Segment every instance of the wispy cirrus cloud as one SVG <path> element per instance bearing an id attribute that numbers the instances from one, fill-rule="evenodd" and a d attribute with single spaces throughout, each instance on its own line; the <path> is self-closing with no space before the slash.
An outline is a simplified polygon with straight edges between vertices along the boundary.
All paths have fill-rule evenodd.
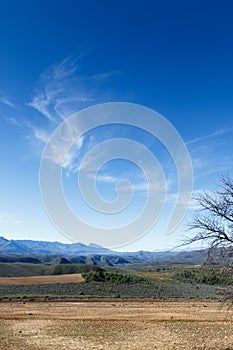
<path id="1" fill-rule="evenodd" d="M 220 129 L 208 134 L 195 138 L 186 142 L 187 145 L 189 145 L 197 143 L 201 141 L 205 141 L 205 140 L 213 138 L 230 132 L 233 131 L 233 127 L 229 127 L 231 128 Z"/>
<path id="2" fill-rule="evenodd" d="M 5 116 L 4 118 L 9 124 L 20 127 L 24 126 L 24 124 L 19 121 L 19 120 L 14 117 L 9 116 Z"/>
<path id="3" fill-rule="evenodd" d="M 33 124 L 31 120 L 25 123 L 29 133 L 28 138 L 32 144 L 34 143 L 36 147 L 44 145 L 48 140 L 51 134 L 59 124 L 72 114 L 80 110 L 93 104 L 93 102 L 97 103 L 104 102 L 104 88 L 102 93 L 98 90 L 99 84 L 104 82 L 117 73 L 116 71 L 106 72 L 89 75 L 85 75 L 81 74 L 80 64 L 79 60 L 68 57 L 58 63 L 51 66 L 44 72 L 40 76 L 30 100 L 27 105 L 35 110 L 45 118 L 40 121 L 40 126 Z M 68 154 L 66 159 L 61 165 L 69 172 L 73 172 L 77 171 L 77 165 L 74 166 L 75 160 L 78 156 L 83 145 L 84 137 L 80 138 L 78 141 L 73 139 L 73 132 L 69 126 L 66 130 L 66 135 L 62 135 L 62 139 L 54 148 L 50 150 L 49 155 L 51 162 L 57 164 L 61 164 L 62 160 L 60 156 L 67 145 L 67 142 L 74 143 L 74 146 Z"/>
<path id="4" fill-rule="evenodd" d="M 75 173 L 77 170 L 78 159 L 82 148 L 85 137 L 81 136 L 77 141 L 75 131 L 70 127 L 65 128 L 61 137 L 57 139 L 55 143 L 49 143 L 48 144 L 52 132 L 48 129 L 34 126 L 29 123 L 26 123 L 26 127 L 28 128 L 27 140 L 29 141 L 36 152 L 40 155 L 46 144 L 48 143 L 46 157 L 47 160 L 56 165 L 57 165 L 66 170 L 66 174 L 68 177 L 71 173 Z M 69 148 L 72 144 L 73 145 L 70 150 L 66 154 L 67 147 Z"/>
<path id="5" fill-rule="evenodd" d="M 79 61 L 70 58 L 66 58 L 58 64 L 51 65 L 46 71 L 42 73 L 36 85 L 34 93 L 28 104 L 39 112 L 53 124 L 57 124 L 75 112 L 91 104 L 97 99 L 99 94 L 94 87 L 97 83 L 98 85 L 100 81 L 104 81 L 117 73 L 116 71 L 107 72 L 86 76 L 80 73 Z"/>
<path id="6" fill-rule="evenodd" d="M 135 171 L 135 168 L 131 169 L 131 163 L 125 164 L 124 169 L 120 168 L 120 170 L 115 167 L 108 170 L 104 169 L 104 167 L 99 168 L 94 165 L 98 162 L 98 154 L 97 157 L 89 157 L 86 161 L 79 164 L 75 171 L 81 170 L 90 181 L 95 181 L 103 185 L 110 184 L 116 186 L 119 181 L 126 180 L 123 186 L 126 192 L 131 188 L 135 193 L 143 195 L 148 195 L 148 191 L 159 191 L 164 185 L 165 180 L 165 184 L 166 192 L 170 194 L 173 189 L 175 180 L 168 175 L 166 178 L 162 179 L 157 175 L 153 168 L 146 170 L 153 175 L 153 181 L 148 182 L 148 180 L 142 170 Z M 102 154 L 99 156 L 102 157 Z"/>
<path id="7" fill-rule="evenodd" d="M 22 220 L 20 219 L 14 214 L 4 211 L 0 211 L 0 224 L 4 224 L 8 223 L 21 224 L 22 222 Z"/>
<path id="8" fill-rule="evenodd" d="M 4 104 L 10 107 L 15 108 L 15 105 L 14 105 L 3 91 L 0 91 L 0 103 Z"/>
<path id="9" fill-rule="evenodd" d="M 77 70 L 78 70 L 78 61 L 67 58 L 61 62 L 50 67 L 46 71 L 42 73 L 36 85 L 32 100 L 27 104 L 39 112 L 51 122 L 57 124 L 67 117 L 72 111 L 76 110 L 78 104 L 80 105 L 83 103 L 88 102 L 93 100 L 88 93 L 83 91 L 78 82 Z"/>
<path id="10" fill-rule="evenodd" d="M 188 146 L 192 160 L 195 176 L 199 178 L 207 175 L 216 174 L 227 171 L 227 170 L 232 168 L 232 158 L 231 149 L 229 145 L 226 149 L 226 143 L 231 144 L 232 140 L 232 135 L 233 129 L 232 123 L 227 127 L 218 129 L 205 135 L 194 138 L 186 142 L 187 147 Z"/>
<path id="11" fill-rule="evenodd" d="M 102 81 L 107 79 L 110 78 L 115 75 L 119 75 L 121 73 L 118 71 L 110 71 L 108 72 L 95 74 L 88 76 L 87 76 L 83 79 L 86 81 L 91 81 L 102 82 Z"/>

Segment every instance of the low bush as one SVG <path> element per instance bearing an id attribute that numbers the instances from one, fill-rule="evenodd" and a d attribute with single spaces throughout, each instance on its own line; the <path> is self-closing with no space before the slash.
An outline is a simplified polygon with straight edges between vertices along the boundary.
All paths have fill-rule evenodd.
<path id="1" fill-rule="evenodd" d="M 231 268 L 224 268 L 226 269 L 218 268 L 189 268 L 179 271 L 177 271 L 173 276 L 174 279 L 186 282 L 193 283 L 201 283 L 209 285 L 232 285 L 233 283 L 233 269 Z"/>
<path id="2" fill-rule="evenodd" d="M 113 273 L 101 270 L 97 270 L 99 271 L 91 271 L 87 273 L 83 273 L 82 275 L 85 280 L 86 283 L 95 282 L 101 282 L 120 283 L 138 283 L 143 282 L 146 280 L 144 278 L 137 276 L 133 275 L 129 275 L 121 273 Z"/>

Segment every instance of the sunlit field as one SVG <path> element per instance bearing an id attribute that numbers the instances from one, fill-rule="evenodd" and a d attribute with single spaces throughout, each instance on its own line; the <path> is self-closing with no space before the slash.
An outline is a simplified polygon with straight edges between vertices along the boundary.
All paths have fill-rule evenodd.
<path id="1" fill-rule="evenodd" d="M 0 307 L 0 349 L 20 349 L 30 350 L 43 349 L 146 349 L 233 349 L 233 311 L 226 308 L 219 301 L 193 300 L 165 301 L 133 300 L 129 301 L 115 300 L 89 300 L 71 302 L 1 302 Z"/>

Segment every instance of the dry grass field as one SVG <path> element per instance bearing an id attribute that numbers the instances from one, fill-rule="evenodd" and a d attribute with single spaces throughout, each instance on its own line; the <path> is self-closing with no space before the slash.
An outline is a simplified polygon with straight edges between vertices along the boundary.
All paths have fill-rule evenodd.
<path id="1" fill-rule="evenodd" d="M 132 349 L 190 349 L 215 349 L 228 350 L 233 349 L 233 313 L 216 301 L 198 300 L 170 300 L 165 301 L 159 300 L 133 300 L 129 301 L 115 300 L 84 300 L 80 301 L 30 302 L 0 302 L 0 350 L 17 350 L 41 350 L 52 349 L 67 350 L 75 349 L 79 350 L 98 349 L 121 350 Z"/>
<path id="2" fill-rule="evenodd" d="M 68 275 L 39 276 L 19 277 L 0 277 L 0 285 L 22 285 L 41 284 L 46 284 L 67 283 L 72 283 L 81 282 L 84 280 L 81 274 L 66 274 Z"/>

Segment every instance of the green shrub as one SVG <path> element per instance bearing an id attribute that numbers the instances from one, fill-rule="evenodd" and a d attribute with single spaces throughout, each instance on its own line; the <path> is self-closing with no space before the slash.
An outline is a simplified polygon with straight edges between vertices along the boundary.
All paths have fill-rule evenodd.
<path id="1" fill-rule="evenodd" d="M 86 283 L 95 282 L 101 282 L 120 283 L 138 283 L 146 281 L 141 277 L 119 273 L 114 273 L 108 272 L 101 270 L 98 271 L 91 271 L 87 273 L 83 273 L 82 275 L 85 280 Z"/>
<path id="2" fill-rule="evenodd" d="M 229 268 L 230 269 L 212 268 L 207 268 L 201 267 L 203 268 L 190 268 L 179 271 L 175 273 L 173 277 L 174 279 L 186 282 L 193 283 L 201 283 L 211 285 L 231 285 L 233 282 L 233 270 Z"/>

